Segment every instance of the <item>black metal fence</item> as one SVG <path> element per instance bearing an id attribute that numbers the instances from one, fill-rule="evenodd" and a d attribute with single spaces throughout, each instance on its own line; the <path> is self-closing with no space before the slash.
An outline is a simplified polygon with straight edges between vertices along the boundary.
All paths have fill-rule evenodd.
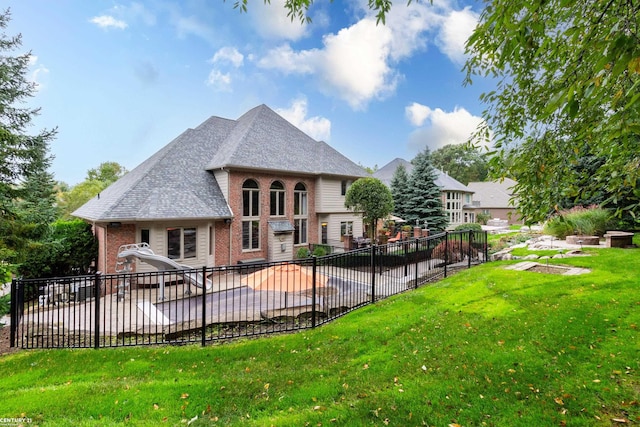
<path id="1" fill-rule="evenodd" d="M 487 260 L 486 232 L 450 232 L 342 253 L 287 262 L 226 266 L 188 270 L 177 270 L 148 273 L 111 274 L 30 280 L 13 280 L 11 292 L 11 346 L 26 348 L 48 348 L 81 347 L 92 348 L 157 344 L 205 343 L 210 341 L 312 328 L 341 316 L 349 311 L 395 294 L 401 293 L 446 276 L 453 269 L 467 268 Z"/>

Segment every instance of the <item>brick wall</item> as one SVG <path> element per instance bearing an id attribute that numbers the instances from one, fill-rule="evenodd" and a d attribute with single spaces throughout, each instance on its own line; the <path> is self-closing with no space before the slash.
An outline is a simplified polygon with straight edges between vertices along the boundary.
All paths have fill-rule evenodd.
<path id="1" fill-rule="evenodd" d="M 99 257 L 104 260 L 105 264 L 102 270 L 105 273 L 115 273 L 115 269 L 118 250 L 121 245 L 136 243 L 136 228 L 134 224 L 122 224 L 118 227 L 110 226 L 107 225 L 104 229 L 104 235 L 105 245 L 101 245 L 101 251 L 106 247 L 106 252 L 104 256 Z"/>
<path id="2" fill-rule="evenodd" d="M 318 221 L 315 210 L 316 201 L 315 196 L 315 179 L 311 177 L 284 176 L 271 174 L 233 171 L 229 176 L 229 204 L 235 217 L 231 225 L 232 234 L 230 264 L 235 264 L 238 260 L 256 258 L 268 258 L 268 222 L 270 218 L 270 186 L 275 181 L 283 182 L 285 189 L 285 218 L 294 225 L 294 189 L 296 184 L 301 183 L 305 185 L 307 193 L 307 199 L 308 243 L 318 243 Z M 246 179 L 253 179 L 258 183 L 260 194 L 260 251 L 243 252 L 242 247 L 242 185 Z M 216 254 L 222 254 L 225 250 L 229 253 L 228 242 L 220 242 L 220 246 L 216 246 Z M 278 217 L 273 219 L 282 219 Z"/>

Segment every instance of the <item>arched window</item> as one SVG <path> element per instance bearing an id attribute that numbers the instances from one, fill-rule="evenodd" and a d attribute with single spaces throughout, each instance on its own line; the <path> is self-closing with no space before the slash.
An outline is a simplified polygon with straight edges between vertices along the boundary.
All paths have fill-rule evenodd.
<path id="1" fill-rule="evenodd" d="M 260 201 L 259 187 L 256 181 L 252 179 L 248 179 L 243 184 L 242 190 L 243 202 L 242 210 L 243 214 L 242 225 L 242 246 L 243 250 L 248 250 L 259 249 L 260 238 L 259 240 L 260 221 L 259 218 L 260 212 L 259 199 Z"/>
<path id="2" fill-rule="evenodd" d="M 274 181 L 270 188 L 270 216 L 285 216 L 285 188 L 281 181 Z"/>
<path id="3" fill-rule="evenodd" d="M 308 229 L 307 231 L 308 219 L 307 193 L 306 186 L 302 183 L 297 183 L 294 189 L 294 244 L 306 244 L 308 240 Z"/>

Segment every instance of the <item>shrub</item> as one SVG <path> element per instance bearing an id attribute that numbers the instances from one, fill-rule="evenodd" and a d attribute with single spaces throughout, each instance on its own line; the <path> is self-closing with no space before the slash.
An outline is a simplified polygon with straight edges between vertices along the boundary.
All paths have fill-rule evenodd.
<path id="1" fill-rule="evenodd" d="M 489 219 L 491 219 L 491 215 L 487 213 L 480 213 L 476 214 L 476 222 L 482 225 L 486 225 Z"/>
<path id="2" fill-rule="evenodd" d="M 482 227 L 481 224 L 475 223 L 464 223 L 466 224 L 461 224 L 455 227 L 454 230 L 457 231 L 482 231 Z"/>
<path id="3" fill-rule="evenodd" d="M 313 254 L 314 256 L 321 257 L 327 255 L 327 251 L 325 247 L 321 246 L 316 246 L 314 249 Z"/>
<path id="4" fill-rule="evenodd" d="M 546 222 L 543 228 L 544 233 L 558 238 L 559 239 L 565 239 L 567 235 L 571 235 L 574 234 L 574 227 L 573 223 L 563 216 L 557 216 L 552 218 Z"/>
<path id="5" fill-rule="evenodd" d="M 311 253 L 309 249 L 305 247 L 302 247 L 298 249 L 296 253 L 296 257 L 299 259 L 307 258 L 311 256 Z"/>
<path id="6" fill-rule="evenodd" d="M 10 313 L 10 294 L 8 294 L 1 297 L 0 298 L 0 316 L 2 316 L 6 315 Z"/>
<path id="7" fill-rule="evenodd" d="M 615 225 L 611 213 L 606 209 L 595 207 L 586 208 L 580 207 L 575 207 L 568 211 L 561 212 L 559 215 L 552 218 L 545 224 L 544 232 L 558 238 L 563 239 L 568 235 L 587 235 L 602 236 L 610 228 Z"/>
<path id="8" fill-rule="evenodd" d="M 471 256 L 476 257 L 478 252 L 476 248 L 470 246 L 468 241 L 452 241 L 448 242 L 443 241 L 435 247 L 432 253 L 433 258 L 445 259 L 445 251 L 447 255 L 447 261 L 450 263 L 461 262 L 469 253 L 471 250 Z"/>

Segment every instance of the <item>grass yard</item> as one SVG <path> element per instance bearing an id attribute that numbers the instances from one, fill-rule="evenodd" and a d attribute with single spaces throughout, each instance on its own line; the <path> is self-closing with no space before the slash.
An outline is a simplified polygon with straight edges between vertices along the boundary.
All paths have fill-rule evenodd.
<path id="1" fill-rule="evenodd" d="M 79 426 L 87 425 L 298 426 L 599 426 L 640 424 L 640 250 L 584 249 L 593 256 L 549 261 L 555 264 L 569 264 L 593 270 L 587 275 L 565 276 L 507 270 L 501 268 L 516 261 L 495 262 L 466 270 L 438 283 L 369 306 L 313 331 L 209 346 L 159 347 L 89 350 L 20 351 L 0 358 L 0 417 L 28 417 L 32 425 Z"/>

